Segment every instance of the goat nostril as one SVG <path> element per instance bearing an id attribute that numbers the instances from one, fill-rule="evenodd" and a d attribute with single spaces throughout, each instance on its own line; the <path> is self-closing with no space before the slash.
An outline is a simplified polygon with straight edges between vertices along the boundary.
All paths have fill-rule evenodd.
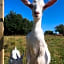
<path id="1" fill-rule="evenodd" d="M 35 10 L 34 14 L 39 14 L 38 10 L 37 13 Z"/>

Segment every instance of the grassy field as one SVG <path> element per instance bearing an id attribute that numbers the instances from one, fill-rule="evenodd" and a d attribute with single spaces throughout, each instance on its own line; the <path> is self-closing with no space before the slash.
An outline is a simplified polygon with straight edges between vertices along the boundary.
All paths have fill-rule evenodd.
<path id="1" fill-rule="evenodd" d="M 46 35 L 45 38 L 46 41 L 48 45 L 51 55 L 51 63 L 49 64 L 64 64 L 64 37 L 62 36 Z M 9 60 L 10 54 L 15 44 L 19 50 L 22 56 L 23 53 L 23 49 L 24 51 L 24 53 L 23 64 L 26 64 L 26 55 L 25 57 L 26 53 L 25 55 L 26 49 L 26 41 L 25 36 L 4 36 L 4 41 L 5 55 L 5 64 L 8 64 Z"/>

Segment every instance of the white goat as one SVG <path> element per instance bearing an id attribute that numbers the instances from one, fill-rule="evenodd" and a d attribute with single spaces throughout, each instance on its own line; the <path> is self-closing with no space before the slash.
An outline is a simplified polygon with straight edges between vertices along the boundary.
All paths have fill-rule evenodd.
<path id="1" fill-rule="evenodd" d="M 22 60 L 20 54 L 19 50 L 17 50 L 16 46 L 12 51 L 11 55 L 10 56 L 9 64 L 22 64 L 21 61 Z"/>
<path id="2" fill-rule="evenodd" d="M 56 0 L 52 0 L 50 1 L 46 4 L 44 4 L 44 0 L 34 0 L 32 4 L 27 0 L 22 0 L 23 3 L 32 9 L 32 13 L 34 20 L 34 22 L 32 30 L 30 33 L 31 34 L 28 34 L 26 39 L 27 41 L 27 64 L 49 64 L 50 62 L 50 54 L 46 43 L 44 39 L 44 36 L 43 31 L 41 27 L 42 11 L 56 2 Z"/>

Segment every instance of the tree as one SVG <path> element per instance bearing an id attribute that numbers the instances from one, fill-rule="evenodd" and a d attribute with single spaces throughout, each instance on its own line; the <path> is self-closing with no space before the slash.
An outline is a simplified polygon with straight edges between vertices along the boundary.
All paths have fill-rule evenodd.
<path id="1" fill-rule="evenodd" d="M 14 13 L 16 12 L 10 11 L 10 12 L 6 17 L 5 15 L 4 24 L 4 29 L 5 27 L 4 34 L 7 35 L 17 35 L 17 34 L 21 35 L 25 35 L 29 32 L 30 32 L 32 28 L 33 22 L 26 19 L 27 18 L 21 18 L 23 17 L 19 14 Z"/>
<path id="2" fill-rule="evenodd" d="M 46 30 L 44 34 L 47 35 L 45 34 L 53 35 L 53 31 L 48 30 L 47 32 Z"/>
<path id="3" fill-rule="evenodd" d="M 3 33 L 10 35 L 15 34 L 17 32 L 17 28 L 19 28 L 19 25 L 21 22 L 20 23 L 21 19 L 20 20 L 17 14 L 16 16 L 16 13 L 12 11 L 10 11 L 10 12 L 5 18 L 5 22 L 4 20 L 5 24 L 4 23 L 5 27 L 3 28 L 5 28 L 5 32 Z M 22 16 L 21 17 L 22 19 Z"/>
<path id="4" fill-rule="evenodd" d="M 59 25 L 55 27 L 55 32 L 59 32 L 59 34 L 63 34 L 64 36 L 64 25 L 62 24 Z"/>

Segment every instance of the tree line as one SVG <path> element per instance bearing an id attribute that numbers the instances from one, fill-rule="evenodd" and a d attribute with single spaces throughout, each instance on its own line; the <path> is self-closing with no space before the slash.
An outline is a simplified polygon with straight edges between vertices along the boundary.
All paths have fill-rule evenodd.
<path id="1" fill-rule="evenodd" d="M 23 18 L 21 14 L 16 14 L 16 13 L 12 11 L 11 10 L 9 14 L 5 16 L 4 21 L 4 35 L 24 35 L 28 34 L 31 30 L 33 25 L 33 21 L 31 21 L 27 20 L 29 19 Z M 58 33 L 64 35 L 64 25 L 62 24 L 59 25 L 55 27 L 55 32 L 60 32 Z M 43 33 L 45 34 L 49 34 L 52 35 L 57 33 L 52 32 L 54 31 L 48 30 Z"/>
<path id="2" fill-rule="evenodd" d="M 16 13 L 12 11 L 11 10 L 9 14 L 5 16 L 4 21 L 4 35 L 25 35 L 29 32 L 30 32 L 32 28 L 33 22 L 28 20 L 29 19 L 23 18 L 20 14 L 16 14 Z"/>
<path id="3" fill-rule="evenodd" d="M 54 33 L 54 32 L 50 30 L 47 31 L 46 30 L 44 34 L 56 35 L 57 33 L 57 31 L 59 35 L 60 34 L 64 36 L 64 25 L 62 24 L 59 25 L 55 27 L 55 31 L 56 33 Z"/>

